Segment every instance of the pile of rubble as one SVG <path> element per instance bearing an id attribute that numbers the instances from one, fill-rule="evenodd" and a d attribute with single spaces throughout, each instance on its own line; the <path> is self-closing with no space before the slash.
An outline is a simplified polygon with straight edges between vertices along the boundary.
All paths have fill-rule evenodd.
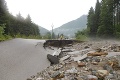
<path id="1" fill-rule="evenodd" d="M 118 44 L 106 42 L 101 44 L 99 42 L 93 43 L 91 41 L 89 45 L 89 42 L 82 42 L 84 43 L 79 43 L 75 45 L 72 47 L 66 47 L 63 49 L 59 49 L 56 51 L 55 51 L 53 55 L 50 55 L 50 53 L 47 57 L 50 62 L 51 62 L 51 66 L 47 67 L 46 69 L 41 72 L 37 73 L 37 75 L 27 79 L 28 80 L 120 80 L 120 46 Z M 78 48 L 79 46 L 79 50 Z M 96 46 L 98 47 L 95 47 Z"/>

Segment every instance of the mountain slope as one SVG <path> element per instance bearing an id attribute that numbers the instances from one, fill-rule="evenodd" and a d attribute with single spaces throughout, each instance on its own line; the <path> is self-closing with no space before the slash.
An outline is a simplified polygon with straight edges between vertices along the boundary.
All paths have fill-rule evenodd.
<path id="1" fill-rule="evenodd" d="M 75 20 L 69 22 L 65 24 L 64 24 L 58 28 L 55 28 L 54 31 L 55 34 L 63 34 L 67 36 L 74 36 L 74 35 L 78 30 L 82 30 L 86 28 L 87 20 L 87 15 L 82 15 L 81 17 Z"/>
<path id="2" fill-rule="evenodd" d="M 48 32 L 50 31 L 40 26 L 39 27 L 41 36 L 42 35 L 44 35 Z"/>

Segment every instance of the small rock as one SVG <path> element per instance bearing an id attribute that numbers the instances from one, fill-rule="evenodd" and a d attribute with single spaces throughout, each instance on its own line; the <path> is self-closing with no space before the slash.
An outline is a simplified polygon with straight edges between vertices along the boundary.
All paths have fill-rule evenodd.
<path id="1" fill-rule="evenodd" d="M 79 80 L 77 78 L 73 77 L 71 78 L 69 79 L 71 80 Z"/>
<path id="2" fill-rule="evenodd" d="M 114 77 L 114 75 L 113 74 L 109 74 L 109 75 L 104 78 L 107 80 L 115 78 Z"/>
<path id="3" fill-rule="evenodd" d="M 35 80 L 44 80 L 44 78 L 38 78 Z"/>
<path id="4" fill-rule="evenodd" d="M 78 67 L 82 67 L 86 66 L 86 64 L 82 62 L 78 62 Z"/>
<path id="5" fill-rule="evenodd" d="M 59 56 L 59 55 L 61 52 L 61 48 L 60 48 L 52 54 L 54 55 L 52 56 Z"/>
<path id="6" fill-rule="evenodd" d="M 31 78 L 27 78 L 26 80 L 33 80 Z"/>
<path id="7" fill-rule="evenodd" d="M 95 50 L 97 51 L 95 52 L 101 52 L 103 50 L 99 48 Z"/>
<path id="8" fill-rule="evenodd" d="M 87 80 L 98 80 L 98 77 L 93 75 L 87 75 Z"/>
<path id="9" fill-rule="evenodd" d="M 108 73 L 113 73 L 113 68 L 107 64 L 106 64 L 102 67 L 106 70 L 110 72 Z"/>
<path id="10" fill-rule="evenodd" d="M 98 70 L 96 75 L 98 76 L 96 77 L 103 78 L 109 74 L 110 73 L 106 70 Z"/>
<path id="11" fill-rule="evenodd" d="M 59 73 L 61 72 L 58 71 L 54 72 L 51 76 L 51 78 L 55 78 L 61 74 Z"/>
<path id="12" fill-rule="evenodd" d="M 86 70 L 84 71 L 89 71 L 89 68 L 87 67 L 83 68 Z"/>
<path id="13" fill-rule="evenodd" d="M 90 71 L 92 72 L 92 75 L 96 75 L 97 71 L 95 70 Z"/>
<path id="14" fill-rule="evenodd" d="M 73 57 L 73 60 L 76 61 L 81 61 L 87 58 L 87 54 L 85 54 L 82 56 Z"/>
<path id="15" fill-rule="evenodd" d="M 62 52 L 73 52 L 75 50 L 69 49 L 63 49 Z"/>
<path id="16" fill-rule="evenodd" d="M 76 74 L 77 74 L 78 71 L 77 71 L 75 67 L 71 68 L 73 69 L 68 70 L 67 69 L 65 73 Z"/>
<path id="17" fill-rule="evenodd" d="M 67 53 L 71 55 L 74 54 L 80 54 L 80 51 L 74 51 L 73 52 L 69 52 Z"/>
<path id="18" fill-rule="evenodd" d="M 86 49 L 90 47 L 88 46 L 83 47 Z"/>
<path id="19" fill-rule="evenodd" d="M 98 62 L 92 62 L 93 65 L 98 65 Z"/>
<path id="20" fill-rule="evenodd" d="M 95 53 L 90 53 L 86 55 L 88 56 L 97 56 L 108 55 L 108 53 L 106 52 L 93 52 Z"/>
<path id="21" fill-rule="evenodd" d="M 52 80 L 55 80 L 60 79 L 64 77 L 64 74 L 59 72 L 60 71 L 58 71 L 54 72 L 51 76 Z"/>
<path id="22" fill-rule="evenodd" d="M 70 55 L 66 55 L 68 56 L 64 56 L 64 57 L 59 60 L 62 61 L 63 61 L 71 57 Z"/>
<path id="23" fill-rule="evenodd" d="M 55 71 L 56 71 L 62 68 L 64 66 L 62 65 L 57 65 L 52 69 Z"/>

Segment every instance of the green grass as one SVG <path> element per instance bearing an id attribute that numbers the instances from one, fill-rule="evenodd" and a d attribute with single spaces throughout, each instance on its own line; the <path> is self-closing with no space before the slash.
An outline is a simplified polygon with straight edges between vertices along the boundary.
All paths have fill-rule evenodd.
<path id="1" fill-rule="evenodd" d="M 84 35 L 80 35 L 76 37 L 76 40 L 84 41 L 88 41 L 88 37 Z"/>

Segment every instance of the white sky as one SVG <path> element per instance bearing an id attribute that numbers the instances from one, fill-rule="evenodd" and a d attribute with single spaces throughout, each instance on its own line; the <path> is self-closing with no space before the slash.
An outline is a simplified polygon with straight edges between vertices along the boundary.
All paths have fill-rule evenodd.
<path id="1" fill-rule="evenodd" d="M 41 26 L 49 30 L 51 30 L 51 26 L 53 22 L 54 28 L 59 27 L 63 24 L 64 24 L 70 21 L 78 18 L 82 15 L 84 14 L 88 14 L 88 12 L 91 6 L 95 7 L 96 1 L 97 0 L 6 0 L 9 11 L 11 13 L 16 16 L 17 13 L 18 15 L 19 11 L 23 17 L 26 17 L 29 13 L 32 19 L 32 21 Z"/>

